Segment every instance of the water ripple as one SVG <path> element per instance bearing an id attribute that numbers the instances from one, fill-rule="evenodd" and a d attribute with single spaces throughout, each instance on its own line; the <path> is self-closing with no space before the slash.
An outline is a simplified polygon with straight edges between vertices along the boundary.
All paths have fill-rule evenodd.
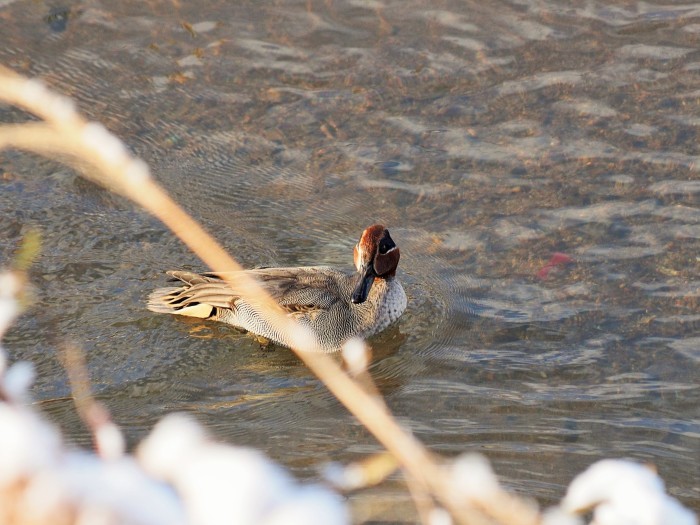
<path id="1" fill-rule="evenodd" d="M 102 122 L 149 162 L 157 179 L 247 265 L 333 264 L 350 270 L 352 248 L 361 229 L 374 222 L 386 222 L 403 253 L 399 273 L 410 301 L 401 322 L 371 342 L 375 353 L 371 371 L 392 410 L 434 450 L 454 454 L 473 448 L 487 453 L 507 484 L 552 502 L 593 456 L 627 456 L 657 464 L 671 490 L 696 508 L 697 405 L 699 251 L 698 46 L 700 7 L 692 3 L 529 2 L 501 3 L 447 1 L 431 7 L 416 1 L 247 3 L 214 1 L 178 3 L 155 0 L 142 10 L 133 3 L 80 5 L 60 32 L 43 22 L 48 9 L 43 2 L 0 2 L 4 38 L 0 60 L 72 96 L 90 119 Z M 0 170 L 1 258 L 9 261 L 28 227 L 43 230 L 43 249 L 30 274 L 41 301 L 20 320 L 5 342 L 15 358 L 32 359 L 40 373 L 34 394 L 77 444 L 90 441 L 66 397 L 69 389 L 56 355 L 56 333 L 83 346 L 96 392 L 109 405 L 133 445 L 166 410 L 188 410 L 202 418 L 225 440 L 258 446 L 302 475 L 311 476 L 319 456 L 348 462 L 378 446 L 287 349 L 264 350 L 248 336 L 212 323 L 151 315 L 143 301 L 168 267 L 204 268 L 156 221 L 51 162 L 7 151 Z M 382 485 L 377 491 L 395 509 L 399 488 Z M 13 123 L 27 116 L 3 107 L 0 120 Z"/>

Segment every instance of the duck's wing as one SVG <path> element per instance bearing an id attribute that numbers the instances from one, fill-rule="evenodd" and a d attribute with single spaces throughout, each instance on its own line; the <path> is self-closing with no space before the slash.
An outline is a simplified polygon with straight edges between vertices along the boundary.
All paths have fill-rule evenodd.
<path id="1" fill-rule="evenodd" d="M 294 268 L 263 268 L 250 270 L 249 274 L 255 278 L 283 308 L 291 313 L 307 312 L 313 310 L 327 309 L 339 302 L 348 302 L 349 297 L 343 297 L 341 283 L 349 278 L 343 273 L 328 267 L 298 267 Z"/>
<path id="2" fill-rule="evenodd" d="M 349 302 L 349 291 L 344 295 L 342 283 L 350 278 L 343 273 L 328 267 L 294 267 L 292 268 L 261 268 L 245 271 L 249 276 L 254 277 L 287 312 L 294 315 L 310 315 L 330 308 L 341 301 Z M 234 309 L 241 298 L 235 287 L 224 281 L 222 273 L 211 273 L 199 274 L 182 271 L 168 271 L 170 276 L 185 283 L 183 287 L 158 289 L 149 296 L 148 308 L 154 311 L 202 317 L 210 317 L 215 314 L 217 308 Z M 226 276 L 235 279 L 236 272 L 232 272 Z"/>

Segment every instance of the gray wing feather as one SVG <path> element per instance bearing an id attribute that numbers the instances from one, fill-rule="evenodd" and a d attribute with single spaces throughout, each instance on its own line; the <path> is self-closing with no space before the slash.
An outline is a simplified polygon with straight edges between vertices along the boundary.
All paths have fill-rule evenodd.
<path id="1" fill-rule="evenodd" d="M 255 278 L 272 296 L 277 302 L 291 312 L 302 310 L 325 309 L 344 299 L 339 282 L 349 279 L 347 275 L 328 267 L 299 267 L 297 268 L 263 268 L 245 271 L 251 276 Z M 235 289 L 221 279 L 222 273 L 195 274 L 191 272 L 177 271 L 168 271 L 169 275 L 190 285 L 177 289 L 172 289 L 168 302 L 173 306 L 185 306 L 202 303 L 221 308 L 235 308 L 235 304 L 240 298 Z M 180 290 L 177 294 L 173 290 Z M 232 272 L 234 278 L 236 272 Z"/>

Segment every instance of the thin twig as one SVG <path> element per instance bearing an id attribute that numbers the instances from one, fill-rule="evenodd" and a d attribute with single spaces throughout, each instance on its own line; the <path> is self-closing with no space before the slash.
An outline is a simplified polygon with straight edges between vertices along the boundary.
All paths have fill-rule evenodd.
<path id="1" fill-rule="evenodd" d="M 133 200 L 159 219 L 214 271 L 223 272 L 242 269 L 236 261 L 153 180 L 146 165 L 131 155 L 123 144 L 100 125 L 88 122 L 78 115 L 71 101 L 50 91 L 37 81 L 25 79 L 0 65 L 0 98 L 25 109 L 44 119 L 47 123 L 30 123 L 0 128 L 0 148 L 11 147 L 51 155 L 68 155 L 79 168 L 92 167 L 81 172 L 88 178 Z M 454 496 L 455 490 L 445 478 L 437 460 L 412 434 L 399 425 L 382 400 L 366 391 L 327 356 L 315 351 L 319 345 L 310 332 L 286 315 L 263 287 L 245 273 L 236 273 L 223 276 L 277 331 L 291 334 L 291 346 L 298 356 L 326 386 L 401 464 L 413 481 L 415 490 L 431 494 L 445 506 L 460 523 L 472 523 L 470 507 Z"/>
<path id="2" fill-rule="evenodd" d="M 108 409 L 94 398 L 91 389 L 89 376 L 85 359 L 84 352 L 75 345 L 65 345 L 61 353 L 62 363 L 67 373 L 76 409 L 81 419 L 91 432 L 95 448 L 99 456 L 105 459 L 117 459 L 124 454 L 125 444 L 121 432 L 111 419 Z"/>
<path id="3" fill-rule="evenodd" d="M 419 517 L 423 525 L 431 525 L 431 516 L 436 510 L 436 506 L 433 498 L 423 489 L 409 476 L 405 476 L 405 481 L 409 492 L 416 508 Z"/>

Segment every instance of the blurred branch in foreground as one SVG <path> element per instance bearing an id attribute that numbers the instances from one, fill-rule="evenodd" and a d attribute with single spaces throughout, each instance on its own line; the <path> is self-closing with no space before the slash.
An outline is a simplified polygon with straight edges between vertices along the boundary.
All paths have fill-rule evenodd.
<path id="1" fill-rule="evenodd" d="M 124 455 L 125 443 L 121 431 L 111 419 L 109 412 L 105 406 L 94 399 L 91 390 L 87 367 L 82 350 L 72 345 L 66 345 L 61 354 L 63 365 L 68 375 L 74 402 L 79 415 L 92 434 L 95 448 L 99 456 L 105 459 L 118 459 Z"/>
<path id="2" fill-rule="evenodd" d="M 277 330 L 294 334 L 293 349 L 300 358 L 396 459 L 407 476 L 424 521 L 439 523 L 526 525 L 572 523 L 572 515 L 559 513 L 541 514 L 534 503 L 511 494 L 502 489 L 486 460 L 473 456 L 465 456 L 449 463 L 430 453 L 417 439 L 399 425 L 379 396 L 366 369 L 368 349 L 354 342 L 347 351 L 349 375 L 328 356 L 318 353 L 314 337 L 282 312 L 266 291 L 244 273 L 235 273 L 236 288 Z M 216 273 L 242 269 L 199 225 L 176 204 L 152 178 L 146 164 L 130 155 L 126 147 L 100 124 L 85 121 L 76 111 L 73 102 L 50 91 L 39 81 L 26 79 L 0 66 L 0 99 L 33 113 L 44 121 L 0 126 L 0 148 L 15 148 L 66 159 L 86 177 L 132 200 L 160 219 Z M 190 501 L 187 514 L 192 523 L 232 523 L 226 507 L 240 480 L 236 477 L 235 456 L 244 464 L 260 464 L 249 455 L 230 452 L 234 448 L 210 443 L 200 428 L 187 420 L 169 418 L 157 427 L 152 438 L 148 438 L 138 454 L 153 475 L 172 484 L 180 496 Z M 102 471 L 93 465 L 131 465 L 126 470 L 135 468 L 131 457 L 107 453 L 113 460 L 105 462 L 92 456 L 86 464 L 101 476 L 120 476 L 122 471 Z M 51 436 L 51 446 L 37 442 L 32 445 L 53 457 L 61 454 L 60 438 L 32 413 L 27 417 L 43 428 L 39 432 Z M 345 518 L 335 513 L 332 500 L 310 498 L 341 521 L 310 521 L 298 523 L 342 523 Z M 235 520 L 236 523 L 293 523 L 284 517 L 295 514 L 290 510 L 275 521 L 269 516 L 251 521 Z M 136 519 L 139 511 L 150 517 L 154 511 L 144 506 L 123 523 L 164 523 Z M 49 477 L 42 487 L 60 489 L 66 481 Z M 2 407 L 28 414 L 27 410 L 15 404 L 8 395 Z M 206 485 L 207 478 L 212 482 L 206 495 L 197 492 L 193 484 Z M 280 482 L 278 478 L 281 494 L 287 494 L 290 480 Z M 14 295 L 13 280 L 9 279 L 0 283 Z M 196 459 L 178 463 L 184 452 Z M 693 515 L 681 507 L 690 517 L 683 525 L 696 523 Z M 21 394 L 29 383 L 25 379 L 16 390 Z M 3 374 L 7 383 L 17 364 Z M 28 434 L 32 432 L 25 422 L 18 425 Z M 222 516 L 205 512 L 221 508 Z M 570 507 L 571 511 L 587 510 L 580 505 Z M 0 441 L 0 469 L 3 469 L 2 445 Z M 142 501 L 143 494 L 132 494 L 136 501 Z M 587 502 L 592 507 L 606 499 Z M 298 501 L 307 501 L 293 490 Z M 158 432 L 162 425 L 172 431 Z M 77 377 L 78 390 L 84 378 Z M 16 302 L 8 302 L 10 312 Z M 437 512 L 443 506 L 449 513 Z M 110 492 L 103 486 L 102 496 Z M 148 446 L 154 439 L 158 446 Z M 234 470 L 224 471 L 224 464 Z M 36 472 L 42 470 L 35 461 Z M 146 476 L 139 467 L 139 476 Z M 170 523 L 180 523 L 175 517 Z"/>
<path id="3" fill-rule="evenodd" d="M 96 426 L 91 420 L 96 403 L 89 394 L 86 372 L 79 351 L 69 350 L 66 357 L 79 411 L 88 413 L 88 423 L 96 434 L 98 445 L 108 444 L 107 454 L 97 455 L 65 446 L 57 429 L 26 405 L 34 371 L 30 363 L 20 362 L 6 368 L 6 353 L 0 345 L 0 506 L 0 525 L 94 525 L 111 524 L 156 525 L 209 525 L 234 523 L 244 525 L 345 525 L 348 521 L 347 512 L 341 499 L 329 490 L 317 485 L 299 485 L 284 471 L 255 450 L 218 444 L 208 439 L 205 432 L 195 421 L 184 415 L 171 415 L 163 419 L 139 448 L 137 457 L 122 454 L 120 439 L 114 442 L 114 431 L 121 435 L 102 406 Z M 12 272 L 0 273 L 0 329 L 7 327 L 17 311 L 17 296 L 21 291 L 21 283 Z"/>
<path id="4" fill-rule="evenodd" d="M 24 78 L 5 68 L 0 68 L 0 98 L 42 118 L 45 122 L 33 122 L 0 127 L 0 149 L 10 147 L 67 158 L 84 176 L 132 200 L 160 219 L 214 271 L 222 272 L 242 269 L 209 234 L 178 206 L 152 178 L 146 164 L 130 155 L 126 147 L 100 124 L 86 121 L 76 112 L 73 102 L 48 90 L 41 82 Z M 398 460 L 404 470 L 425 490 L 446 506 L 459 521 L 466 523 L 469 506 L 453 497 L 454 489 L 450 490 L 442 468 L 420 442 L 399 426 L 380 398 L 367 392 L 329 357 L 316 352 L 317 343 L 309 332 L 285 315 L 264 289 L 244 273 L 236 273 L 236 288 L 244 299 L 259 309 L 259 313 L 281 332 L 294 334 L 293 349 L 299 357 Z"/>

